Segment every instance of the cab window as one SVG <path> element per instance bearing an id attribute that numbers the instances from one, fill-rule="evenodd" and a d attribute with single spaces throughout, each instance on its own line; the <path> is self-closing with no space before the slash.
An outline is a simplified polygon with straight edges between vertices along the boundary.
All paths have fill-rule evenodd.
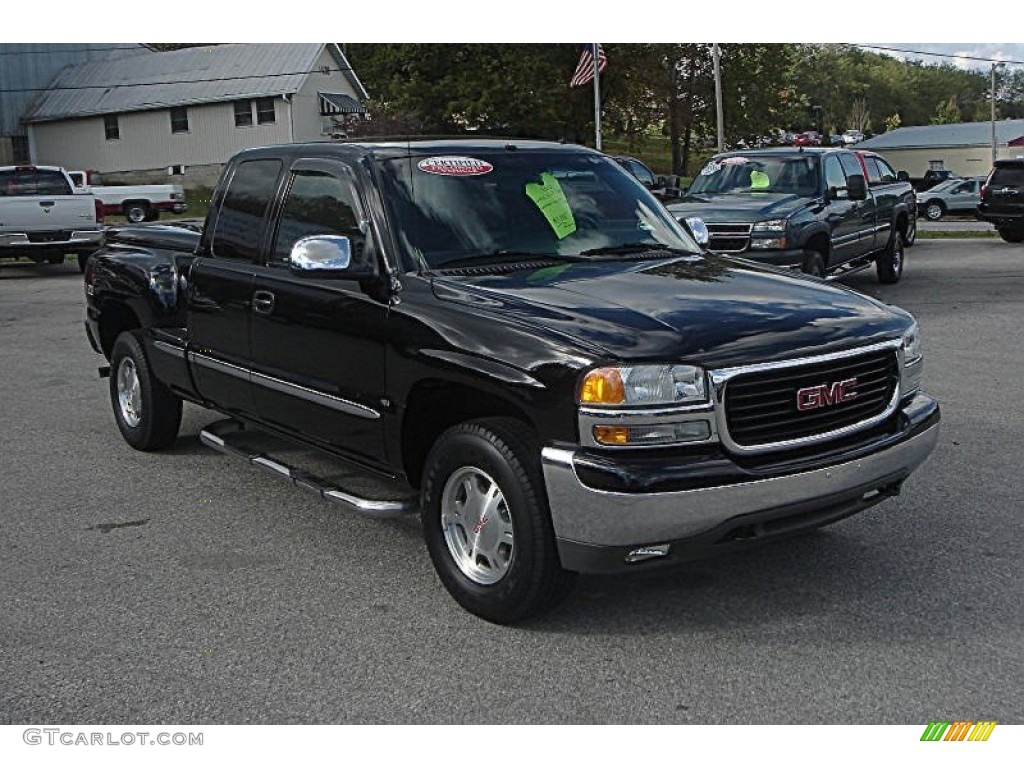
<path id="1" fill-rule="evenodd" d="M 349 184 L 342 179 L 322 171 L 306 169 L 294 172 L 280 217 L 280 221 L 270 259 L 271 265 L 287 265 L 291 248 L 300 238 L 315 235 L 342 235 L 350 238 L 354 260 L 358 260 L 362 252 L 364 241 Z"/>

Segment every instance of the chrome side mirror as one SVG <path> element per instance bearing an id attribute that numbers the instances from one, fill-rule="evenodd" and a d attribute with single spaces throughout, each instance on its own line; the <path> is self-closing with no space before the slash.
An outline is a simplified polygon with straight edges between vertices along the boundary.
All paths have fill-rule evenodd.
<path id="1" fill-rule="evenodd" d="M 353 264 L 352 255 L 352 245 L 349 237 L 337 235 L 316 235 L 300 238 L 292 247 L 289 257 L 289 267 L 293 273 L 318 277 L 334 277 L 352 279 L 359 279 L 374 276 L 374 271 L 371 266 L 357 262 Z"/>

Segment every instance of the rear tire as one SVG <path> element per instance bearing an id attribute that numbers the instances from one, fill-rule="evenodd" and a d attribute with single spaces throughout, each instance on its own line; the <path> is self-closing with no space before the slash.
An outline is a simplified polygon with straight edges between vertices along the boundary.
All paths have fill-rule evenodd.
<path id="1" fill-rule="evenodd" d="M 1024 242 L 1024 230 L 1008 229 L 997 229 L 999 235 L 1005 242 L 1012 243 L 1019 243 Z"/>
<path id="2" fill-rule="evenodd" d="M 530 427 L 512 418 L 492 418 L 462 423 L 447 430 L 437 439 L 428 456 L 424 467 L 422 522 L 427 548 L 441 582 L 454 599 L 466 610 L 493 623 L 508 624 L 539 614 L 563 600 L 574 582 L 576 574 L 562 569 L 559 560 L 539 462 L 539 444 Z"/>
<path id="3" fill-rule="evenodd" d="M 116 422 L 125 441 L 134 448 L 143 451 L 154 451 L 168 446 L 176 439 L 182 416 L 182 401 L 152 374 L 138 331 L 127 331 L 120 334 L 114 344 L 111 356 L 110 396 Z"/>
<path id="4" fill-rule="evenodd" d="M 88 261 L 91 254 L 87 253 L 77 253 L 77 259 L 80 272 L 84 273 L 85 272 Z"/>
<path id="5" fill-rule="evenodd" d="M 126 203 L 124 206 L 124 214 L 130 223 L 141 223 L 147 220 L 149 213 L 149 207 L 142 203 Z"/>
<path id="6" fill-rule="evenodd" d="M 888 244 L 884 252 L 876 258 L 876 271 L 879 282 L 885 284 L 895 284 L 900 280 L 904 268 L 905 258 L 902 236 L 898 230 L 893 230 Z"/>

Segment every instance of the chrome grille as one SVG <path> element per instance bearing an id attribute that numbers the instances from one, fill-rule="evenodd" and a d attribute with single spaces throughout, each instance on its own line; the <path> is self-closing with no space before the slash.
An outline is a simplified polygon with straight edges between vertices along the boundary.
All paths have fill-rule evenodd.
<path id="1" fill-rule="evenodd" d="M 735 223 L 706 223 L 710 236 L 709 249 L 716 252 L 734 253 L 743 251 L 749 248 L 751 224 Z"/>
<path id="2" fill-rule="evenodd" d="M 772 369 L 742 374 L 730 379 L 725 389 L 724 400 L 728 437 L 740 448 L 751 448 L 784 442 L 806 440 L 883 416 L 892 402 L 899 382 L 898 360 L 895 349 L 882 349 L 867 353 L 798 366 Z M 835 383 L 856 378 L 856 396 L 846 402 L 825 403 L 807 410 L 800 410 L 797 403 L 799 391 L 806 388 L 829 387 Z"/>

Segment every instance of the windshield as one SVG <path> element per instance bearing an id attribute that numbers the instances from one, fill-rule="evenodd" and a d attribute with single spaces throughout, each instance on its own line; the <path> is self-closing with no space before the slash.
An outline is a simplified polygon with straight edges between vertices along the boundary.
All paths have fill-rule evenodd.
<path id="1" fill-rule="evenodd" d="M 818 192 L 818 157 L 808 154 L 789 156 L 759 156 L 755 157 L 733 156 L 712 158 L 694 180 L 689 190 L 690 194 L 752 193 L 772 193 L 793 194 L 801 196 L 815 196 Z"/>
<path id="2" fill-rule="evenodd" d="M 591 257 L 601 254 L 622 258 L 667 249 L 698 253 L 699 247 L 671 215 L 644 187 L 608 157 L 566 150 L 541 151 L 508 149 L 460 155 L 417 156 L 381 161 L 380 166 L 390 216 L 403 249 L 428 269 L 485 261 L 490 263 L 515 262 L 531 257 Z"/>

